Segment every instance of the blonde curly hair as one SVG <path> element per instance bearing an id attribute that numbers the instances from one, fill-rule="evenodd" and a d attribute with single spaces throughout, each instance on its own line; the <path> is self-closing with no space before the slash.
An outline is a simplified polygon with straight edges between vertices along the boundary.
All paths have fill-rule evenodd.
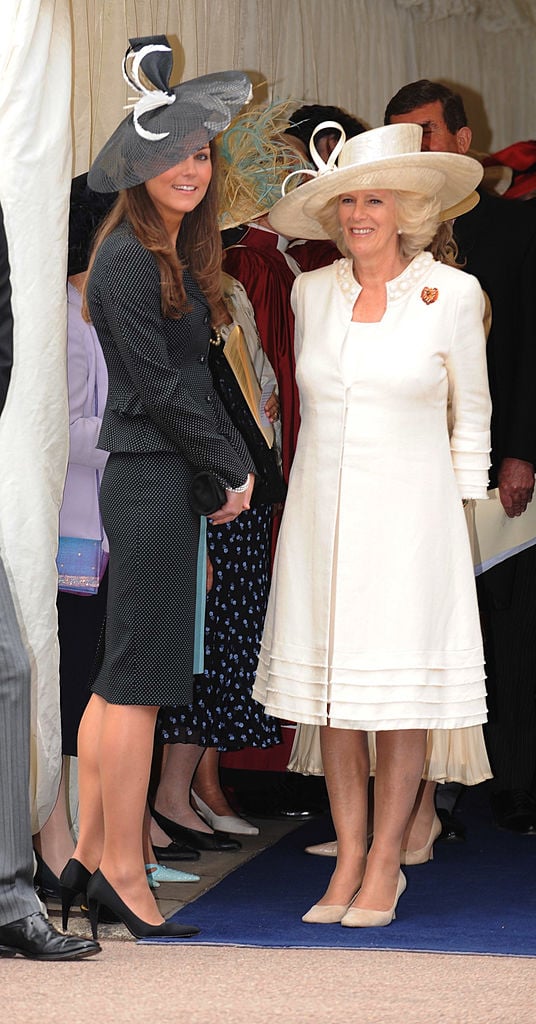
<path id="1" fill-rule="evenodd" d="M 422 250 L 429 249 L 433 254 L 435 259 L 456 266 L 457 249 L 453 237 L 451 223 L 443 221 L 441 217 L 441 204 L 439 198 L 427 196 L 420 193 L 397 190 L 391 190 L 395 200 L 396 222 L 399 233 L 399 246 L 402 257 L 410 260 Z M 343 241 L 338 216 L 339 196 L 330 200 L 317 216 L 319 223 L 345 256 L 352 256 Z"/>

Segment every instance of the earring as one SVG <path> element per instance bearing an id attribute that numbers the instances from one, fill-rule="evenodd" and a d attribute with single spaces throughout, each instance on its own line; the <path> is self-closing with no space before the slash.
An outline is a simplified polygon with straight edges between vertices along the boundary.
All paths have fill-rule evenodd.
<path id="1" fill-rule="evenodd" d="M 397 229 L 397 234 L 400 235 L 402 234 L 402 229 L 398 228 L 400 229 Z"/>

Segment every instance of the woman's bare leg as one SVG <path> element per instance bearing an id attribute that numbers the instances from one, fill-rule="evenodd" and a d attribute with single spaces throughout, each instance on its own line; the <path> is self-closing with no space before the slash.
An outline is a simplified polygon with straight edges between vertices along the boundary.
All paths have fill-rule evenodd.
<path id="1" fill-rule="evenodd" d="M 143 831 L 154 739 L 154 730 L 158 708 L 153 706 L 131 706 L 106 704 L 102 725 L 100 747 L 100 770 L 104 826 L 104 845 L 100 868 L 105 877 L 132 911 L 148 924 L 160 924 L 163 920 L 147 882 L 143 846 Z"/>
<path id="2" fill-rule="evenodd" d="M 416 800 L 403 836 L 402 846 L 403 850 L 414 851 L 422 849 L 429 841 L 433 824 L 437 816 L 434 799 L 437 785 L 435 781 L 422 780 L 418 790 Z"/>
<path id="3" fill-rule="evenodd" d="M 79 834 L 77 844 L 73 855 L 92 873 L 97 869 L 101 860 L 104 842 L 104 825 L 99 758 L 102 727 L 107 702 L 101 697 L 93 693 L 88 703 L 81 720 L 78 735 L 78 781 L 79 803 Z"/>
<path id="4" fill-rule="evenodd" d="M 344 905 L 349 903 L 360 886 L 365 868 L 367 848 L 367 821 L 369 762 L 367 736 L 363 731 L 338 729 L 326 726 L 319 729 L 323 764 L 332 817 L 337 837 L 337 859 L 336 866 L 325 894 L 318 902 L 322 905 Z"/>
<path id="5" fill-rule="evenodd" d="M 377 731 L 376 737 L 377 755 L 374 807 L 374 838 L 369 852 L 362 886 L 354 904 L 357 908 L 373 910 L 389 910 L 394 903 L 400 869 L 400 853 L 403 835 L 413 808 L 423 772 L 427 735 L 425 730 Z"/>
<path id="6" fill-rule="evenodd" d="M 220 753 L 217 748 L 206 748 L 197 766 L 193 781 L 193 788 L 195 792 L 217 816 L 234 816 L 236 813 L 230 805 L 221 786 L 219 771 Z"/>
<path id="7" fill-rule="evenodd" d="M 65 864 L 72 855 L 75 846 L 68 815 L 68 797 L 66 789 L 66 758 L 63 758 L 61 775 L 56 803 L 49 817 L 39 832 L 34 837 L 34 846 L 47 865 L 55 875 L 59 876 Z"/>
<path id="8" fill-rule="evenodd" d="M 144 864 L 154 863 L 156 858 L 151 840 L 150 834 L 151 820 L 152 822 L 149 806 L 150 805 L 146 804 L 144 815 L 142 837 L 142 843 Z"/>
<path id="9" fill-rule="evenodd" d="M 160 778 L 154 801 L 154 807 L 160 814 L 185 827 L 209 833 L 213 831 L 194 811 L 190 802 L 190 793 L 193 776 L 205 748 L 192 744 L 175 743 L 167 745 Z M 150 833 L 153 844 L 160 847 L 169 845 L 170 837 L 152 820 Z"/>

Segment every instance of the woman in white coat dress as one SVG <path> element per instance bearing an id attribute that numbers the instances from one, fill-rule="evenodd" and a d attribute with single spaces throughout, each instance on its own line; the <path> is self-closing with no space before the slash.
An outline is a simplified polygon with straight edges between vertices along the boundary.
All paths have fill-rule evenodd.
<path id="1" fill-rule="evenodd" d="M 371 130 L 344 144 L 337 168 L 320 174 L 276 204 L 269 217 L 275 228 L 295 237 L 335 237 L 348 258 L 297 279 L 292 295 L 296 319 L 296 368 L 302 421 L 279 542 L 254 694 L 272 716 L 320 725 L 322 757 L 338 845 L 337 864 L 326 892 L 303 920 L 362 927 L 389 924 L 406 883 L 400 868 L 401 843 L 423 772 L 427 730 L 472 727 L 486 720 L 484 663 L 473 570 L 461 499 L 486 498 L 490 410 L 482 320 L 484 301 L 478 281 L 424 252 L 436 232 L 441 212 L 461 201 L 477 185 L 482 173 L 477 162 L 457 154 L 420 153 L 421 129 L 406 124 Z M 367 732 L 375 731 L 377 752 L 373 842 L 367 856 L 367 790 L 369 771 Z M 450 437 L 446 418 L 449 404 L 454 422 Z"/>

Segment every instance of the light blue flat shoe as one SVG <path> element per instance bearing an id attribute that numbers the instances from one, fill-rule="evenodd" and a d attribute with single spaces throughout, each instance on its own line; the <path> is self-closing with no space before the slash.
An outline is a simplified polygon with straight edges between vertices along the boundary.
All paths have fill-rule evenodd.
<path id="1" fill-rule="evenodd" d="M 158 888 L 161 882 L 196 882 L 200 880 L 200 876 L 196 874 L 185 872 L 162 865 L 158 864 L 146 864 L 145 867 L 149 884 L 151 888 Z"/>

